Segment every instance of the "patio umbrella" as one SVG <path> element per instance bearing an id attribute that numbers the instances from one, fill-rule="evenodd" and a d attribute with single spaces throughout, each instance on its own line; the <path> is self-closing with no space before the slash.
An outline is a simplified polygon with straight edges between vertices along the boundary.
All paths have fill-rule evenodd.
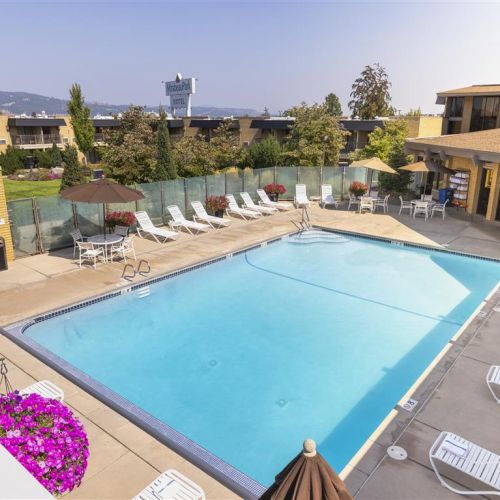
<path id="1" fill-rule="evenodd" d="M 71 187 L 64 190 L 59 195 L 65 199 L 78 202 L 103 204 L 103 219 L 104 223 L 103 232 L 104 236 L 106 236 L 105 228 L 106 204 L 113 203 L 125 203 L 143 199 L 144 195 L 139 191 L 111 181 L 107 179 L 103 179 Z"/>
<path id="2" fill-rule="evenodd" d="M 353 500 L 344 483 L 321 455 L 316 450 L 316 443 L 311 439 L 306 439 L 303 444 L 303 451 L 296 456 L 275 479 L 273 485 L 262 495 L 261 500 L 314 500 L 318 499 L 327 500 Z"/>
<path id="3" fill-rule="evenodd" d="M 427 160 L 425 161 L 421 161 L 404 166 L 400 167 L 400 170 L 403 170 L 415 173 L 420 172 L 425 174 L 425 182 L 423 183 L 424 187 L 424 195 L 425 193 L 425 188 L 427 180 L 428 173 L 431 172 L 452 175 L 453 171 L 431 160 Z"/>
<path id="4" fill-rule="evenodd" d="M 364 168 L 372 170 L 370 177 L 369 186 L 369 192 L 370 194 L 372 183 L 374 170 L 391 174 L 397 174 L 397 171 L 388 165 L 377 157 L 371 157 L 373 158 L 359 160 L 352 162 L 349 166 L 349 168 Z"/>

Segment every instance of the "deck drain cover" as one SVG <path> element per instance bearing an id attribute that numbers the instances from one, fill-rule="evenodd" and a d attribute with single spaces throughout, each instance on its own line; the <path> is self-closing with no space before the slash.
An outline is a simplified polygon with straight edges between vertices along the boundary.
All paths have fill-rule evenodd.
<path id="1" fill-rule="evenodd" d="M 210 366 L 215 367 L 217 364 L 218 366 L 218 361 L 214 359 L 213 359 L 209 361 Z"/>
<path id="2" fill-rule="evenodd" d="M 281 399 L 277 401 L 277 405 L 281 407 L 283 407 L 287 405 L 288 403 L 289 402 L 285 399 Z"/>
<path id="3" fill-rule="evenodd" d="M 390 458 L 397 460 L 405 460 L 407 457 L 407 453 L 405 449 L 399 446 L 390 446 L 387 450 L 387 454 L 388 454 Z"/>

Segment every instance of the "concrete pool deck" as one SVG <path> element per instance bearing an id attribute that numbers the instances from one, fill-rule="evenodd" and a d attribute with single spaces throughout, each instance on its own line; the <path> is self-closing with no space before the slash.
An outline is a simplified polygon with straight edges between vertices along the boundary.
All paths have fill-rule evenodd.
<path id="1" fill-rule="evenodd" d="M 416 389 L 421 407 L 413 415 L 400 409 L 389 427 L 371 442 L 363 458 L 348 470 L 347 484 L 359 498 L 451 498 L 455 495 L 441 487 L 427 467 L 426 452 L 439 430 L 446 428 L 500 453 L 500 438 L 492 434 L 500 409 L 487 395 L 483 372 L 492 363 L 500 363 L 500 314 L 491 310 L 485 318 L 470 325 L 475 335 L 466 332 L 438 363 L 428 378 L 430 385 L 424 384 Z M 62 387 L 67 395 L 65 401 L 81 417 L 89 435 L 91 446 L 91 459 L 82 485 L 68 496 L 78 498 L 131 498 L 166 468 L 176 468 L 203 487 L 208 498 L 237 498 L 235 494 L 196 467 L 4 337 L 0 335 L 0 352 L 8 359 L 9 375 L 14 387 L 21 388 L 36 380 L 49 378 Z M 79 269 L 73 262 L 71 249 L 17 260 L 8 271 L 0 274 L 0 325 L 5 325 L 56 307 L 60 307 L 114 289 L 124 283 L 119 281 L 123 264 L 98 265 L 97 269 Z M 398 220 L 390 215 L 363 215 L 333 210 L 322 210 L 314 205 L 311 210 L 312 222 L 326 227 L 431 245 L 449 242 L 449 248 L 474 251 L 457 245 L 468 246 L 495 252 L 496 246 L 500 249 L 500 233 L 494 225 L 480 226 L 451 217 L 445 222 L 435 219 L 426 223 L 411 220 L 407 215 Z M 151 263 L 152 271 L 148 278 L 291 232 L 296 228 L 289 219 L 300 220 L 300 210 L 248 222 L 233 219 L 232 227 L 197 236 L 182 235 L 178 241 L 161 245 L 147 240 L 135 239 L 138 258 L 145 258 Z M 409 452 L 409 460 L 396 463 L 384 457 L 386 447 L 397 439 Z M 498 294 L 490 300 L 489 308 L 500 300 Z M 462 240 L 458 237 L 460 230 L 466 233 Z M 427 224 L 422 230 L 417 224 Z"/>

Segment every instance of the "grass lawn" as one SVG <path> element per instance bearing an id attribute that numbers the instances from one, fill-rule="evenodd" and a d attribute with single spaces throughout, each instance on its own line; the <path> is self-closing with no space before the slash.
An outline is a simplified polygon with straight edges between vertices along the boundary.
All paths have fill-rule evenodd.
<path id="1" fill-rule="evenodd" d="M 38 196 L 56 195 L 59 191 L 61 179 L 45 181 L 21 181 L 11 180 L 4 178 L 4 183 L 7 201 L 22 198 L 28 198 Z"/>

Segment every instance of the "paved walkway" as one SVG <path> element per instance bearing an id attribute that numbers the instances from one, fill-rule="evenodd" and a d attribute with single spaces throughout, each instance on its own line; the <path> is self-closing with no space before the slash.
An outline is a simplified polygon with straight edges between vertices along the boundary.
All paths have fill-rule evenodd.
<path id="1" fill-rule="evenodd" d="M 500 445 L 490 433 L 500 410 L 485 395 L 482 371 L 488 363 L 500 360 L 500 321 L 498 313 L 491 312 L 488 319 L 441 383 L 437 392 L 432 392 L 432 385 L 423 388 L 429 399 L 400 439 L 410 453 L 410 460 L 396 464 L 385 459 L 377 465 L 384 455 L 386 446 L 394 441 L 409 418 L 402 413 L 370 448 L 363 460 L 350 466 L 347 482 L 353 492 L 359 491 L 359 498 L 447 498 L 447 494 L 431 475 L 425 463 L 425 451 L 437 432 L 445 424 L 469 437 L 500 452 Z M 204 488 L 208 498 L 237 498 L 232 492 L 203 472 L 5 338 L 0 335 L 0 351 L 9 361 L 11 379 L 15 387 L 21 388 L 36 380 L 49 378 L 65 389 L 66 401 L 82 419 L 89 435 L 91 446 L 91 459 L 82 486 L 68 496 L 78 498 L 130 498 L 164 470 L 173 467 L 187 475 Z M 114 289 L 123 284 L 120 280 L 123 264 L 98 265 L 97 269 L 80 269 L 72 262 L 72 249 L 16 260 L 8 271 L 0 274 L 0 325 L 5 325 L 38 313 Z M 293 231 L 295 227 L 290 220 L 300 220 L 300 211 L 296 211 L 250 222 L 234 220 L 231 227 L 195 237 L 184 234 L 178 241 L 162 245 L 138 238 L 136 246 L 140 258 L 146 258 L 152 266 L 152 275 L 157 275 Z M 400 222 L 390 215 L 362 215 L 313 207 L 311 216 L 314 223 L 334 228 L 428 244 L 444 243 L 449 222 L 429 221 L 423 230 L 402 218 Z M 494 250 L 495 241 L 500 244 L 500 237 L 464 221 L 463 232 L 479 231 L 480 240 L 488 233 Z M 437 378 L 454 362 L 445 356 L 437 368 Z M 462 340 L 446 356 L 459 351 Z M 485 248 L 479 241 L 473 244 Z M 450 234 L 450 248 L 454 245 Z"/>

